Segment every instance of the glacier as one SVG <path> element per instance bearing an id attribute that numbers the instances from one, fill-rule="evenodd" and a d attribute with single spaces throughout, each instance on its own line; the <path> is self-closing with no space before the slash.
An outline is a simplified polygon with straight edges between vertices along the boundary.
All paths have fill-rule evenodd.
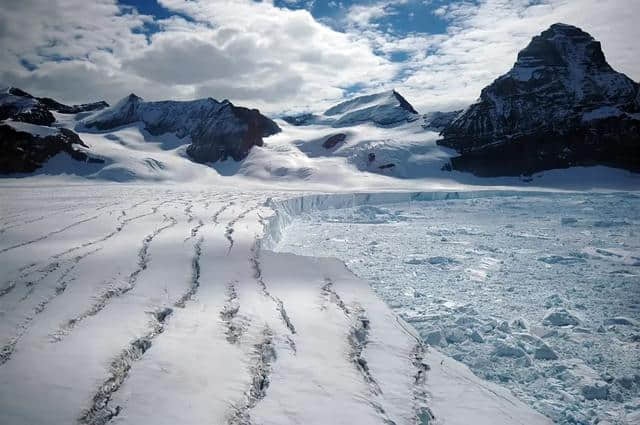
<path id="1" fill-rule="evenodd" d="M 406 193 L 294 195 L 288 190 L 268 191 L 175 187 L 150 185 L 62 184 L 51 182 L 30 187 L 3 182 L 1 194 L 0 265 L 3 271 L 0 297 L 0 422 L 13 424 L 78 423 L 92 424 L 153 422 L 158 423 L 282 424 L 293 423 L 466 424 L 472 416 L 480 424 L 546 424 L 551 422 L 525 405 L 506 389 L 475 376 L 466 366 L 426 345 L 417 333 L 339 260 L 271 252 L 295 217 L 302 210 L 396 200 L 414 196 Z M 451 194 L 432 192 L 417 197 L 446 197 Z"/>

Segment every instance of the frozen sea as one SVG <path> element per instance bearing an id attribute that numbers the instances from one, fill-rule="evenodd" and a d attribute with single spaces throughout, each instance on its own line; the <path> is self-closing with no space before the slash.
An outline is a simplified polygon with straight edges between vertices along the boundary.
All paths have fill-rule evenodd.
<path id="1" fill-rule="evenodd" d="M 340 257 L 354 273 L 369 281 L 377 293 L 433 346 L 466 364 L 479 376 L 508 387 L 518 397 L 560 424 L 640 424 L 640 197 L 633 194 L 557 193 L 549 194 L 419 202 L 329 210 L 302 214 L 293 221 L 277 249 L 306 255 Z"/>

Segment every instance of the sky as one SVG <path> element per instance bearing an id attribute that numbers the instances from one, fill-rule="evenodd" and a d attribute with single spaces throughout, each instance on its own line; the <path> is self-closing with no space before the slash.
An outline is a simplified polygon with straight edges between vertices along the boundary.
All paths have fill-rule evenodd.
<path id="1" fill-rule="evenodd" d="M 638 82 L 640 78 L 640 30 L 636 21 L 640 11 L 639 0 L 156 0 L 23 0 L 3 2 L 0 12 L 0 85 L 17 86 L 37 96 L 48 96 L 67 103 L 81 103 L 103 99 L 112 103 L 132 92 L 148 100 L 214 98 L 276 114 L 320 111 L 347 98 L 395 88 L 421 112 L 454 110 L 475 102 L 483 88 L 512 67 L 518 52 L 535 36 L 557 21 L 579 26 L 601 42 L 609 64 Z"/>

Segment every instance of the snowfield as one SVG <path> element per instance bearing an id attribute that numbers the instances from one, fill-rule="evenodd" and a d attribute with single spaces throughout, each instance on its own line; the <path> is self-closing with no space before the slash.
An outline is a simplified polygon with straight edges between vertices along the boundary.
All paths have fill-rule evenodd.
<path id="1" fill-rule="evenodd" d="M 416 328 L 425 343 L 469 366 L 476 375 L 504 386 L 541 413 L 562 424 L 639 424 L 640 408 L 640 197 L 635 194 L 556 193 L 534 194 L 459 193 L 430 199 L 426 196 L 378 199 L 378 205 L 355 203 L 355 208 L 300 211 L 277 246 L 278 251 L 317 256 L 332 255 L 344 260 L 348 268 L 367 281 L 398 315 Z"/>
<path id="2" fill-rule="evenodd" d="M 14 187 L 7 184 L 1 190 L 0 257 L 0 424 L 86 423 L 223 424 L 468 424 L 470 419 L 481 424 L 542 424 L 551 423 L 501 387 L 477 378 L 462 364 L 426 346 L 411 327 L 390 310 L 373 291 L 338 260 L 272 252 L 265 249 L 277 242 L 292 217 L 292 205 L 305 201 L 290 194 L 193 189 L 151 186 L 89 185 Z M 329 204 L 338 206 L 354 196 L 307 197 L 307 206 Z"/>

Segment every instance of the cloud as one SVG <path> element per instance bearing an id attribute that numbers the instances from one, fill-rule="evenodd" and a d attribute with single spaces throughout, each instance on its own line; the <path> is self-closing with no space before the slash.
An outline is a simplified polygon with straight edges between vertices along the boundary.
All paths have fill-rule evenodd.
<path id="1" fill-rule="evenodd" d="M 532 37 L 557 22 L 569 23 L 580 27 L 602 42 L 603 49 L 610 64 L 617 70 L 625 73 L 637 81 L 640 77 L 640 57 L 637 46 L 636 16 L 640 15 L 640 3 L 634 0 L 582 0 L 578 2 L 566 0 L 483 0 L 478 2 L 458 1 L 437 7 L 433 12 L 448 21 L 447 33 L 443 35 L 413 34 L 400 38 L 376 33 L 374 42 L 383 52 L 403 51 L 408 53 L 410 58 L 404 65 L 404 76 L 398 80 L 390 82 L 388 86 L 395 86 L 420 110 L 449 110 L 463 107 L 473 102 L 479 96 L 481 89 L 511 68 L 517 57 L 517 52 L 526 46 Z"/>
<path id="2" fill-rule="evenodd" d="M 383 1 L 367 5 L 357 4 L 350 6 L 346 15 L 346 20 L 347 24 L 356 27 L 377 27 L 376 21 L 384 17 L 394 13 L 393 5 L 398 4 L 406 3 L 406 1 L 396 0 L 394 1 Z"/>
<path id="3" fill-rule="evenodd" d="M 636 16 L 640 15 L 640 4 L 635 0 L 493 0 L 465 1 L 383 0 L 347 6 L 345 2 L 334 2 L 339 15 L 331 25 L 321 22 L 304 9 L 292 10 L 276 6 L 273 1 L 235 0 L 159 0 L 161 6 L 178 13 L 167 20 L 141 15 L 131 8 L 119 6 L 115 0 L 53 0 L 49 1 L 24 0 L 6 3 L 0 11 L 0 81 L 69 102 L 81 102 L 102 98 L 112 102 L 132 91 L 148 99 L 211 97 L 223 98 L 270 113 L 301 110 L 322 110 L 357 88 L 363 93 L 395 87 L 421 111 L 463 107 L 477 98 L 482 88 L 511 67 L 519 50 L 533 37 L 557 21 L 580 26 L 601 41 L 607 58 L 613 67 L 636 80 L 640 79 L 640 57 L 637 46 Z M 438 34 L 389 32 L 384 20 L 399 12 L 416 1 L 447 22 L 447 32 Z M 416 12 L 412 20 L 425 19 Z M 393 62 L 392 57 L 407 59 Z"/>

